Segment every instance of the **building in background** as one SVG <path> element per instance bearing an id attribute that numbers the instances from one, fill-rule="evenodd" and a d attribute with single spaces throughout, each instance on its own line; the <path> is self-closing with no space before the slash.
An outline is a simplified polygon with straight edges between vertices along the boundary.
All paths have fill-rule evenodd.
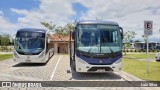
<path id="1" fill-rule="evenodd" d="M 70 40 L 70 36 L 68 35 L 69 36 L 64 36 L 57 34 L 53 34 L 51 38 L 50 36 L 51 42 L 52 44 L 50 45 L 54 45 L 54 53 L 57 54 L 57 53 L 60 54 L 69 54 L 70 46 L 69 48 Z M 73 47 L 73 40 L 71 40 L 72 42 L 71 43 Z"/>

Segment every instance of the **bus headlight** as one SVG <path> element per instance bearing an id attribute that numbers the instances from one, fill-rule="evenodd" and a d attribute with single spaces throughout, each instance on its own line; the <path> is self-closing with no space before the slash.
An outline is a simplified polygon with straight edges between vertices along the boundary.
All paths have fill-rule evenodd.
<path id="1" fill-rule="evenodd" d="M 39 57 L 43 57 L 44 55 L 44 50 L 39 56 Z"/>
<path id="2" fill-rule="evenodd" d="M 119 63 L 122 62 L 122 59 L 119 59 L 113 63 L 117 64 Z"/>
<path id="3" fill-rule="evenodd" d="M 17 58 L 19 58 L 18 54 L 14 51 L 14 56 Z"/>

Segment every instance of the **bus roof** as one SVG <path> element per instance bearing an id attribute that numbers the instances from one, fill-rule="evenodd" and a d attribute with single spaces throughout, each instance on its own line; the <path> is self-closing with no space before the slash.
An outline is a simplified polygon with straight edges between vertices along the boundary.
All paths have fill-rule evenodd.
<path id="1" fill-rule="evenodd" d="M 19 31 L 24 31 L 35 32 L 39 32 L 46 33 L 48 31 L 44 29 L 31 28 L 23 28 L 18 30 Z"/>
<path id="2" fill-rule="evenodd" d="M 105 21 L 93 20 L 80 20 L 82 21 L 78 21 L 77 24 L 105 24 L 114 25 L 118 25 L 118 23 L 110 21 Z"/>

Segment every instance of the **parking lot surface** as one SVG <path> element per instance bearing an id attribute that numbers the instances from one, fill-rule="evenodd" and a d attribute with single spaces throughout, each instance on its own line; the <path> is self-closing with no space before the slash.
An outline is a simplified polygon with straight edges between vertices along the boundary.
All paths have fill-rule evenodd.
<path id="1" fill-rule="evenodd" d="M 141 80 L 137 78 L 124 72 L 123 71 L 120 75 L 122 76 L 119 76 L 119 73 L 78 73 L 74 71 L 71 70 L 70 65 L 69 55 L 57 55 L 59 54 L 55 55 L 45 64 L 31 64 L 19 63 L 15 62 L 11 59 L 2 61 L 0 63 L 0 81 L 94 81 L 95 85 L 99 84 L 95 82 L 99 81 L 140 81 Z M 134 87 L 114 87 L 110 86 L 112 87 L 48 87 L 44 88 L 44 87 L 39 88 L 35 88 L 33 89 L 40 90 L 81 90 L 122 90 L 122 89 L 129 90 L 140 90 L 153 89 L 153 88 Z M 6 89 L 9 90 L 13 90 L 22 89 L 27 90 L 31 90 L 34 88 L 14 88 L 2 87 L 0 90 Z M 154 90 L 158 89 L 157 90 L 159 89 L 155 88 L 154 89 Z M 114 85 L 114 83 L 110 85 Z M 131 82 L 127 82 L 129 83 Z M 88 84 L 89 86 L 89 83 Z"/>

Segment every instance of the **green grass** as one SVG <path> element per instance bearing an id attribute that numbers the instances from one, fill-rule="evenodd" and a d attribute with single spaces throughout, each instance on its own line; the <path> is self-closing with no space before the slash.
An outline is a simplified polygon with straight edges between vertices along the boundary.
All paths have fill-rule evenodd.
<path id="1" fill-rule="evenodd" d="M 135 58 L 139 59 L 146 58 L 146 53 L 141 53 L 143 54 L 129 54 L 123 55 L 123 57 L 130 58 Z M 155 54 L 150 54 L 149 53 L 148 58 L 155 58 Z"/>
<path id="2" fill-rule="evenodd" d="M 14 57 L 13 56 L 13 54 L 1 54 L 0 57 L 0 61 Z"/>
<path id="3" fill-rule="evenodd" d="M 149 62 L 149 72 L 147 75 L 146 70 L 146 63 L 147 62 L 143 61 L 134 60 L 124 59 L 124 57 L 122 62 L 123 62 L 122 70 L 130 74 L 132 74 L 132 75 L 144 80 L 155 81 L 160 81 L 160 62 Z"/>
<path id="4" fill-rule="evenodd" d="M 136 59 L 141 59 L 146 58 L 146 54 L 144 53 L 140 54 L 128 54 L 123 56 L 123 65 L 122 70 L 130 74 L 132 74 L 132 75 L 144 80 L 159 81 L 160 81 L 160 75 L 159 77 L 160 73 L 160 62 L 149 62 L 149 72 L 147 75 L 146 70 L 146 62 L 144 61 L 140 61 Z M 149 54 L 149 58 L 155 58 L 155 54 Z"/>

